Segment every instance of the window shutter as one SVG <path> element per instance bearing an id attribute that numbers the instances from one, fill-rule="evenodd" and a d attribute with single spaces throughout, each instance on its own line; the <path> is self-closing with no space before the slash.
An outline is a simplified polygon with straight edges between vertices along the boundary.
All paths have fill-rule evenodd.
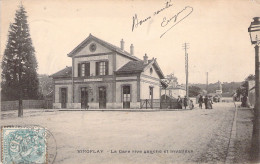
<path id="1" fill-rule="evenodd" d="M 78 63 L 78 77 L 81 77 L 81 65 L 82 64 Z"/>
<path id="2" fill-rule="evenodd" d="M 90 63 L 85 63 L 85 76 L 90 76 Z"/>
<path id="3" fill-rule="evenodd" d="M 108 75 L 109 68 L 108 65 L 109 64 L 107 60 L 105 63 L 105 74 Z"/>
<path id="4" fill-rule="evenodd" d="M 99 62 L 96 62 L 96 76 L 99 75 Z"/>

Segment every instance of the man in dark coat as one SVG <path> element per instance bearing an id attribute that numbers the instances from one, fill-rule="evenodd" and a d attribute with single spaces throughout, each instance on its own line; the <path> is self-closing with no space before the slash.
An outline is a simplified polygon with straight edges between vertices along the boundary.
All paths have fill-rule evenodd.
<path id="1" fill-rule="evenodd" d="M 199 109 L 200 107 L 202 110 L 203 99 L 202 95 L 200 95 L 198 101 L 199 105 Z"/>
<path id="2" fill-rule="evenodd" d="M 178 105 L 178 109 L 182 109 L 182 100 L 180 96 L 179 95 L 177 101 Z"/>
<path id="3" fill-rule="evenodd" d="M 205 109 L 208 109 L 208 96 L 206 95 L 204 99 L 205 107 Z"/>
<path id="4" fill-rule="evenodd" d="M 247 97 L 245 93 L 242 98 L 242 102 L 241 107 L 247 107 Z"/>

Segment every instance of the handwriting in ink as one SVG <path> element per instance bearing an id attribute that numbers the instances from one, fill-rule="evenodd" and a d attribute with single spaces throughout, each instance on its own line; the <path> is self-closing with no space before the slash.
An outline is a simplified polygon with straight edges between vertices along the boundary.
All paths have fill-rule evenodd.
<path id="1" fill-rule="evenodd" d="M 140 26 L 152 18 L 152 16 L 149 16 L 143 19 L 139 20 L 137 15 L 136 13 L 133 17 L 132 28 L 132 30 L 133 32 L 136 27 L 137 29 L 139 25 Z M 164 7 L 154 12 L 153 11 L 153 16 L 155 16 L 159 14 L 163 11 L 171 7 L 172 6 L 174 5 L 172 3 L 171 5 L 171 0 L 166 2 Z"/>
<path id="2" fill-rule="evenodd" d="M 188 16 L 193 12 L 193 8 L 189 6 L 186 6 L 186 7 L 175 15 L 171 17 L 168 20 L 165 16 L 163 19 L 162 24 L 161 22 L 161 27 L 165 27 L 170 23 L 173 21 L 176 24 L 174 24 L 163 33 L 160 37 L 161 38 L 170 30 L 176 25 L 186 18 Z M 182 14 L 184 14 L 183 16 L 179 16 Z"/>

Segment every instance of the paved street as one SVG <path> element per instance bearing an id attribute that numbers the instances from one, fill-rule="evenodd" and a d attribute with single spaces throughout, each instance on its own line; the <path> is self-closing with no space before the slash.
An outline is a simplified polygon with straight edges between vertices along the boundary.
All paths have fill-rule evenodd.
<path id="1" fill-rule="evenodd" d="M 14 118 L 6 119 L 7 115 L 2 116 L 1 125 L 22 125 L 33 124 L 47 127 L 53 134 L 57 142 L 58 152 L 55 163 L 75 163 L 76 161 L 82 163 L 148 163 L 203 162 L 224 163 L 226 158 L 234 115 L 235 109 L 233 103 L 220 103 L 214 104 L 214 109 L 208 110 L 195 108 L 194 110 L 182 111 L 166 111 L 144 112 L 100 111 L 81 111 L 39 112 L 31 117 L 27 116 L 31 114 L 27 112 L 23 118 Z M 120 153 L 119 150 L 126 150 L 126 153 Z M 143 153 L 148 150 L 150 153 Z M 97 153 L 99 149 L 101 153 Z"/>

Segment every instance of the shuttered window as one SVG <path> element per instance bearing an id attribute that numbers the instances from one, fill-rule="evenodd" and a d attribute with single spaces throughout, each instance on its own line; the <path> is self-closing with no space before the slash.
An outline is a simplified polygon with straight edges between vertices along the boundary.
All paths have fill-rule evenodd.
<path id="1" fill-rule="evenodd" d="M 99 62 L 96 62 L 96 76 L 99 75 Z"/>
<path id="2" fill-rule="evenodd" d="M 105 63 L 105 75 L 106 75 L 110 74 L 108 72 L 109 70 L 108 67 L 109 69 L 108 64 L 109 62 L 107 60 Z"/>
<path id="3" fill-rule="evenodd" d="M 85 76 L 90 76 L 90 63 L 85 63 Z"/>
<path id="4" fill-rule="evenodd" d="M 108 71 L 109 69 L 108 65 L 108 61 L 103 61 L 99 62 L 96 62 L 96 75 L 108 75 Z"/>
<path id="5" fill-rule="evenodd" d="M 78 77 L 81 77 L 81 65 L 82 64 L 78 63 Z"/>
<path id="6" fill-rule="evenodd" d="M 84 77 L 85 75 L 85 63 L 82 63 L 81 66 L 81 76 Z"/>
<path id="7" fill-rule="evenodd" d="M 90 63 L 79 63 L 78 66 L 78 77 L 83 77 L 90 76 Z"/>

